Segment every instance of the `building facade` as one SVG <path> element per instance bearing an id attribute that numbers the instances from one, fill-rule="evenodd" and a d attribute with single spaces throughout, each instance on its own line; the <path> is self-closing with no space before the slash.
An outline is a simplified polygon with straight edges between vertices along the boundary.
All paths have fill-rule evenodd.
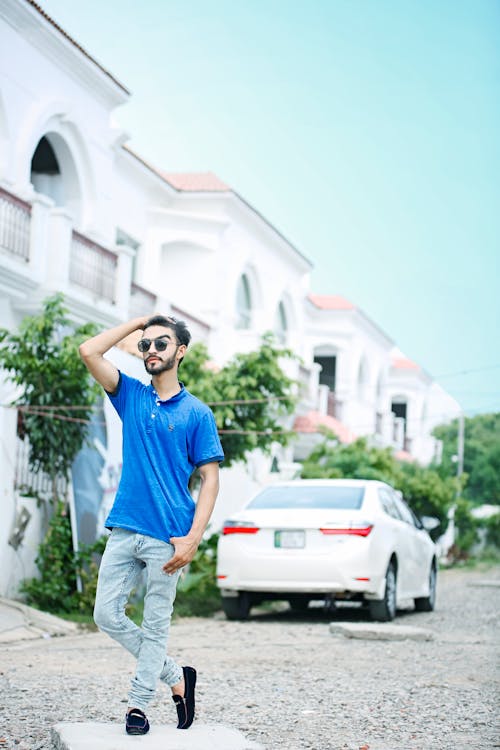
<path id="1" fill-rule="evenodd" d="M 343 442 L 364 434 L 381 446 L 390 446 L 404 458 L 428 463 L 438 455 L 439 446 L 431 435 L 432 427 L 457 415 L 460 407 L 420 367 L 406 359 L 372 320 L 353 304 L 341 297 L 315 295 L 310 288 L 311 262 L 239 194 L 212 174 L 169 174 L 146 162 L 127 145 L 128 136 L 114 124 L 113 112 L 131 96 L 124 85 L 90 56 L 31 0 L 4 0 L 0 9 L 0 325 L 15 329 L 25 315 L 39 311 L 44 298 L 59 290 L 75 323 L 93 321 L 106 328 L 134 316 L 160 311 L 186 319 L 195 340 L 204 342 L 215 365 L 223 365 L 234 353 L 256 349 L 264 332 L 270 330 L 301 359 L 287 365 L 287 373 L 299 382 L 301 398 L 293 421 L 297 437 L 288 448 L 276 448 L 271 456 L 252 455 L 244 465 L 223 472 L 221 496 L 214 519 L 215 529 L 229 511 L 243 504 L 257 488 L 276 477 L 291 477 L 319 437 L 318 425 L 330 426 Z M 21 578 L 34 574 L 34 558 L 47 516 L 18 491 L 26 476 L 26 447 L 16 435 L 17 414 L 10 406 L 16 394 L 6 378 L 0 376 L 0 431 L 2 442 L 0 488 L 4 522 L 0 529 L 0 594 L 12 595 Z M 121 351 L 115 356 L 134 372 L 138 362 Z M 119 446 L 119 425 L 111 423 L 112 443 Z"/>

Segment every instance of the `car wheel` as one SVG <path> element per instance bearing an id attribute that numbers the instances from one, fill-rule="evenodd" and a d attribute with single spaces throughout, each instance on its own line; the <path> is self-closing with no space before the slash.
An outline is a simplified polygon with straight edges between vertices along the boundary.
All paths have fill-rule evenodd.
<path id="1" fill-rule="evenodd" d="M 435 607 L 436 597 L 437 570 L 434 561 L 431 566 L 429 577 L 429 595 L 426 597 L 415 598 L 414 601 L 416 611 L 427 612 L 433 611 Z"/>
<path id="2" fill-rule="evenodd" d="M 307 611 L 309 604 L 309 599 L 298 596 L 296 597 L 290 597 L 288 600 L 291 609 L 295 612 L 301 613 Z"/>
<path id="3" fill-rule="evenodd" d="M 397 572 L 395 562 L 391 561 L 386 572 L 385 583 L 385 591 L 383 600 L 374 600 L 369 602 L 369 608 L 371 619 L 378 621 L 389 621 L 393 620 L 396 614 L 397 602 Z"/>
<path id="4" fill-rule="evenodd" d="M 247 618 L 249 614 L 251 606 L 250 597 L 247 592 L 239 592 L 236 597 L 221 597 L 222 608 L 228 620 L 242 620 Z"/>

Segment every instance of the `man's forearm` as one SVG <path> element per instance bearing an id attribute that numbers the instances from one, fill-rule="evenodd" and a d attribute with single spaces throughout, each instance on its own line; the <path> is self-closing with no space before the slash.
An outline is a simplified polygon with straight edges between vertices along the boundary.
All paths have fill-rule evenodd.
<path id="1" fill-rule="evenodd" d="M 175 552 L 173 556 L 163 567 L 163 571 L 168 574 L 172 574 L 193 560 L 211 516 L 215 503 L 219 487 L 218 473 L 219 469 L 218 465 L 212 465 L 206 475 L 202 475 L 202 483 L 191 528 L 188 534 L 182 537 L 171 537 L 170 542 L 175 546 Z"/>
<path id="2" fill-rule="evenodd" d="M 83 359 L 96 355 L 101 356 L 108 351 L 115 345 L 131 333 L 135 331 L 143 328 L 149 317 L 143 316 L 144 317 L 135 318 L 112 328 L 102 332 L 84 342 L 80 347 L 80 353 Z"/>
<path id="3" fill-rule="evenodd" d="M 218 473 L 202 479 L 202 483 L 196 505 L 195 515 L 188 536 L 192 538 L 199 544 L 208 525 L 214 508 L 219 489 L 219 480 Z"/>

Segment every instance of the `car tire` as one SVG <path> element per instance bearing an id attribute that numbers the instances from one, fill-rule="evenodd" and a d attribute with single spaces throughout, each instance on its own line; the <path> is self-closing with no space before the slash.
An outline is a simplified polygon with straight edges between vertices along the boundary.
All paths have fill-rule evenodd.
<path id="1" fill-rule="evenodd" d="M 304 613 L 308 608 L 310 600 L 308 598 L 304 598 L 299 596 L 295 597 L 290 597 L 288 600 L 291 610 L 298 613 Z"/>
<path id="2" fill-rule="evenodd" d="M 385 591 L 383 600 L 373 600 L 369 602 L 369 608 L 370 616 L 372 620 L 385 622 L 393 620 L 396 614 L 397 604 L 397 570 L 395 562 L 392 559 L 387 569 L 385 580 Z"/>
<path id="3" fill-rule="evenodd" d="M 243 620 L 248 618 L 251 606 L 250 597 L 247 592 L 238 592 L 238 596 L 234 597 L 221 597 L 222 608 L 228 620 Z"/>
<path id="4" fill-rule="evenodd" d="M 429 577 L 429 595 L 425 597 L 414 598 L 415 610 L 421 612 L 429 612 L 435 610 L 436 594 L 437 571 L 435 561 L 432 562 Z"/>

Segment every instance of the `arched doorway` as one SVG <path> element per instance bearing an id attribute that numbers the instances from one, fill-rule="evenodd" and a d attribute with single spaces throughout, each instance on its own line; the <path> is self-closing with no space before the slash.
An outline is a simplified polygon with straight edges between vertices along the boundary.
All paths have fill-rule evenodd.
<path id="1" fill-rule="evenodd" d="M 53 200 L 56 206 L 65 207 L 72 214 L 75 224 L 79 224 L 81 220 L 81 190 L 75 163 L 70 150 L 64 139 L 57 133 L 51 132 L 44 135 L 39 141 L 35 149 L 31 160 L 30 179 L 35 191 L 44 195 Z"/>
<path id="2" fill-rule="evenodd" d="M 252 319 L 252 310 L 253 306 L 252 301 L 252 296 L 249 279 L 247 274 L 243 273 L 239 278 L 236 291 L 236 329 L 248 329 L 251 327 Z"/>

